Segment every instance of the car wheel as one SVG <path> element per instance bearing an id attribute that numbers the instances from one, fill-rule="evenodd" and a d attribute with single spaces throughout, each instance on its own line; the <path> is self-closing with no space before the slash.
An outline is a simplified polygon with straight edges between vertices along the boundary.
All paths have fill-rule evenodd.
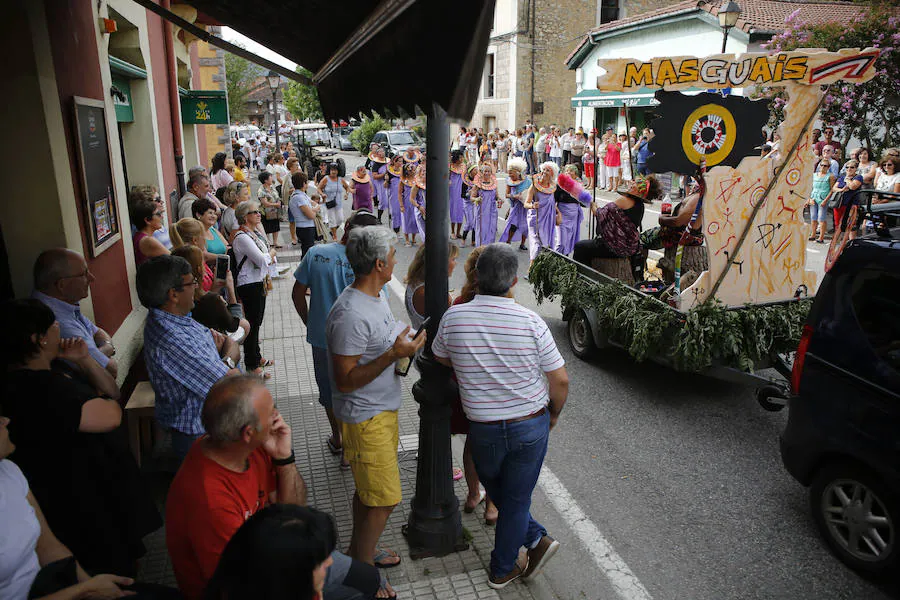
<path id="1" fill-rule="evenodd" d="M 829 464 L 818 471 L 810 488 L 810 506 L 815 523 L 831 549 L 845 564 L 862 573 L 875 577 L 897 574 L 900 564 L 898 548 L 898 520 L 900 516 L 900 501 L 895 493 L 883 483 L 881 479 L 859 464 L 847 461 Z"/>
<path id="2" fill-rule="evenodd" d="M 756 391 L 757 401 L 764 410 L 771 412 L 778 412 L 785 408 L 786 404 L 786 394 L 784 390 L 774 385 L 766 385 Z"/>
<path id="3" fill-rule="evenodd" d="M 567 328 L 569 344 L 574 354 L 581 359 L 588 359 L 596 350 L 591 325 L 585 312 L 580 309 L 575 309 L 572 313 L 568 320 L 568 328 Z"/>

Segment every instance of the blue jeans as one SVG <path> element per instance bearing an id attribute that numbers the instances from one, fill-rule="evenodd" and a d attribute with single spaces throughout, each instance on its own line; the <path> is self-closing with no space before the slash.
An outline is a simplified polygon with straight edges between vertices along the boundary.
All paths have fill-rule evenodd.
<path id="1" fill-rule="evenodd" d="M 320 348 L 312 346 L 314 373 L 315 378 L 319 392 L 319 402 L 322 407 L 328 409 L 332 409 L 332 392 L 330 383 L 328 362 L 330 358 L 327 348 Z"/>
<path id="2" fill-rule="evenodd" d="M 521 547 L 533 548 L 547 532 L 530 514 L 532 496 L 548 446 L 550 415 L 546 412 L 538 417 L 514 423 L 485 424 L 476 422 L 470 422 L 469 440 L 477 473 L 492 501 L 497 505 L 499 512 L 495 536 L 495 545 L 491 555 L 491 573 L 496 577 L 502 577 L 513 570 Z"/>
<path id="3" fill-rule="evenodd" d="M 180 462 L 183 461 L 194 442 L 203 434 L 187 434 L 173 428 L 170 429 L 172 450 Z"/>

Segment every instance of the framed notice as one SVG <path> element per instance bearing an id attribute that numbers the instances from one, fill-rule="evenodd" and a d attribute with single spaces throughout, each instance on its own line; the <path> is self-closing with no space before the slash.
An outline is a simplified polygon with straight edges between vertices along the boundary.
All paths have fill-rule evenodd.
<path id="1" fill-rule="evenodd" d="M 106 123 L 105 105 L 101 100 L 79 97 L 74 98 L 75 135 L 78 155 L 79 174 L 84 195 L 85 223 L 88 229 L 87 236 L 92 255 L 96 257 L 121 238 L 120 225 L 115 196 L 109 139 Z"/>

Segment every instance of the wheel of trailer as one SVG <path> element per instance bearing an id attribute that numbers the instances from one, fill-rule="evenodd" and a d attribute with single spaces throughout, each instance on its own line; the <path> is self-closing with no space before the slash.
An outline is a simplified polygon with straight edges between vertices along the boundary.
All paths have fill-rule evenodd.
<path id="1" fill-rule="evenodd" d="M 842 461 L 824 465 L 815 476 L 810 487 L 810 506 L 813 518 L 820 533 L 838 558 L 853 569 L 872 577 L 887 576 L 896 577 L 900 566 L 900 547 L 898 541 L 900 518 L 900 497 L 875 473 L 853 461 Z"/>
<path id="2" fill-rule="evenodd" d="M 787 405 L 783 402 L 772 401 L 771 397 L 784 399 L 784 391 L 779 387 L 772 385 L 768 385 L 760 388 L 756 391 L 757 397 L 757 401 L 764 410 L 771 412 L 777 412 L 783 409 Z"/>
<path id="3" fill-rule="evenodd" d="M 574 354 L 581 359 L 585 359 L 591 356 L 596 350 L 591 325 L 585 312 L 580 309 L 575 309 L 569 319 L 567 331 L 570 346 Z"/>
<path id="4" fill-rule="evenodd" d="M 340 177 L 346 177 L 346 166 L 345 162 L 343 158 L 337 158 L 335 161 L 338 167 Z"/>

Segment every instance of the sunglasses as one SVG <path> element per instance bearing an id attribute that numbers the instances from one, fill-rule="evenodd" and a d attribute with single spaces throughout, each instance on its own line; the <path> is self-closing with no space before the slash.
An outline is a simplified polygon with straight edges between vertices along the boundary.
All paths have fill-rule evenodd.
<path id="1" fill-rule="evenodd" d="M 246 214 L 250 215 L 260 215 L 262 214 L 261 211 L 257 210 L 255 211 L 251 211 Z"/>
<path id="2" fill-rule="evenodd" d="M 884 165 L 885 167 L 889 166 L 894 167 L 896 166 L 895 163 L 891 162 L 885 162 Z"/>

